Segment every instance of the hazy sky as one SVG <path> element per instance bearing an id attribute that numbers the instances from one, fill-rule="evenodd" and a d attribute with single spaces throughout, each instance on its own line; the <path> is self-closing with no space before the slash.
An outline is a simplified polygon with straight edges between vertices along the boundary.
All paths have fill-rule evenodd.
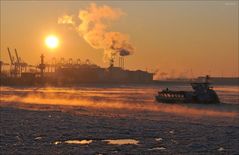
<path id="1" fill-rule="evenodd" d="M 153 71 L 157 69 L 161 72 L 166 72 L 170 75 L 185 75 L 190 76 L 192 73 L 194 76 L 208 74 L 216 76 L 238 76 L 239 65 L 238 44 L 238 1 L 168 1 L 113 1 L 94 1 L 98 5 L 108 5 L 112 7 L 121 9 L 126 14 L 112 24 L 110 30 L 121 32 L 130 36 L 130 40 L 136 48 L 134 54 L 125 58 L 125 67 L 131 69 L 147 69 Z M 88 59 L 97 64 L 105 67 L 109 64 L 103 62 L 103 50 L 93 48 L 76 32 L 66 25 L 61 25 L 57 23 L 58 18 L 66 14 L 78 16 L 80 10 L 85 9 L 91 2 L 69 1 L 1 1 L 1 60 L 8 63 L 7 46 L 12 49 L 17 48 L 20 56 L 23 60 L 30 64 L 37 64 L 40 60 L 40 54 L 44 53 L 49 59 L 53 57 L 62 58 L 79 58 L 83 60 Z M 60 40 L 60 45 L 57 49 L 51 50 L 45 47 L 44 38 L 50 34 L 54 34 L 58 36 Z"/>

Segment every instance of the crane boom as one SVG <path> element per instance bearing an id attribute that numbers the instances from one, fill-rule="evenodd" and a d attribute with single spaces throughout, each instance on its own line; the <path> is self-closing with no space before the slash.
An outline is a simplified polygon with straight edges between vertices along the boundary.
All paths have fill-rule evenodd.
<path id="1" fill-rule="evenodd" d="M 12 65 L 14 64 L 12 55 L 11 54 L 10 50 L 11 49 L 7 48 L 10 60 Z"/>
<path id="2" fill-rule="evenodd" d="M 18 64 L 20 64 L 20 60 L 17 52 L 17 49 L 15 49 L 15 53 L 17 60 Z"/>

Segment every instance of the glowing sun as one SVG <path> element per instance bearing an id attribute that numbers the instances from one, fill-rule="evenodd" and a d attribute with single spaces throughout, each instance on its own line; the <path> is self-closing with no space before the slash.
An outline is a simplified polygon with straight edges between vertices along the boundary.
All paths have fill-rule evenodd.
<path id="1" fill-rule="evenodd" d="M 46 37 L 45 42 L 45 44 L 48 45 L 46 46 L 50 48 L 54 48 L 58 47 L 59 41 L 59 39 L 55 36 L 51 35 L 53 36 L 50 36 Z"/>

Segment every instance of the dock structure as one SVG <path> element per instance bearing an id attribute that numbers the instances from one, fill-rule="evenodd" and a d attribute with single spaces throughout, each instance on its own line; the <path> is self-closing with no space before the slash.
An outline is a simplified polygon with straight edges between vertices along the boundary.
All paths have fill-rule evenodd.
<path id="1" fill-rule="evenodd" d="M 7 50 L 9 55 L 10 63 L 10 68 L 8 74 L 4 74 L 1 78 L 1 84 L 29 84 L 27 85 L 40 84 L 65 85 L 71 84 L 94 83 L 147 83 L 153 81 L 153 74 L 145 71 L 139 70 L 134 71 L 125 69 L 124 60 L 123 56 L 120 56 L 119 61 L 119 66 L 117 67 L 114 66 L 114 61 L 115 57 L 109 61 L 111 65 L 107 68 L 103 68 L 93 63 L 88 59 L 84 60 L 77 58 L 75 59 L 71 58 L 67 59 L 63 57 L 59 59 L 55 58 L 50 59 L 46 59 L 43 53 L 40 57 L 40 63 L 37 65 L 29 65 L 23 61 L 18 55 L 16 48 L 15 51 L 16 59 L 12 54 L 9 47 Z M 2 62 L 0 68 L 3 68 Z M 1 69 L 1 75 L 3 74 Z"/>

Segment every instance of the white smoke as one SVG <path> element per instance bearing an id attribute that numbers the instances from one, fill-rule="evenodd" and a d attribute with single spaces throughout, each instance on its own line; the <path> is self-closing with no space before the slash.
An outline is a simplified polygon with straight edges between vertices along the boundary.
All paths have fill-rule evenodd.
<path id="1" fill-rule="evenodd" d="M 129 38 L 128 35 L 118 32 L 113 32 L 108 30 L 110 27 L 110 23 L 120 18 L 120 17 L 125 14 L 119 9 L 113 8 L 107 5 L 99 6 L 93 3 L 88 7 L 84 10 L 80 10 L 79 13 L 78 19 L 80 20 L 80 24 L 77 25 L 75 21 L 73 21 L 73 16 L 65 15 L 59 18 L 58 19 L 58 23 L 61 24 L 68 24 L 74 27 L 89 45 L 96 49 L 103 49 L 105 53 L 105 58 L 112 58 L 116 56 L 117 54 L 121 56 L 125 56 L 129 55 L 133 53 L 135 49 L 133 45 L 129 42 Z"/>

